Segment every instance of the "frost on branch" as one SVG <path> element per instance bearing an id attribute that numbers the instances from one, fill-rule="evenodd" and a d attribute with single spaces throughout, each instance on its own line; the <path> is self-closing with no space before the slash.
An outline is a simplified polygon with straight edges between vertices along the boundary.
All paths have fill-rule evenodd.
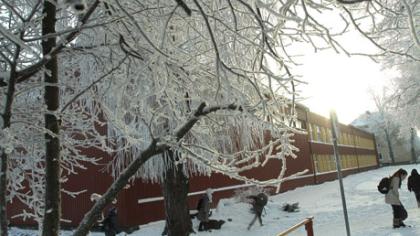
<path id="1" fill-rule="evenodd" d="M 186 174 L 209 174 L 213 171 L 221 172 L 233 177 L 248 181 L 240 172 L 253 168 L 266 165 L 270 159 L 277 159 L 284 170 L 287 157 L 295 157 L 297 150 L 293 145 L 293 133 L 299 132 L 290 126 L 296 118 L 294 103 L 297 99 L 296 88 L 300 82 L 293 73 L 295 54 L 289 47 L 292 43 L 311 42 L 314 48 L 340 47 L 333 34 L 310 15 L 310 9 L 328 10 L 330 6 L 312 3 L 290 1 L 283 5 L 276 1 L 188 2 L 192 15 L 187 15 L 173 2 L 146 1 L 141 4 L 129 1 L 107 2 L 108 19 L 122 19 L 108 22 L 100 27 L 88 29 L 76 44 L 88 55 L 83 64 L 79 65 L 81 77 L 88 81 L 95 81 L 95 86 L 89 88 L 87 93 L 96 99 L 106 121 L 110 143 L 115 150 L 107 149 L 114 157 L 110 165 L 115 177 L 155 139 L 169 147 L 172 151 L 181 154 L 181 159 L 176 161 L 184 163 Z M 154 182 L 161 180 L 162 174 L 167 167 L 164 163 L 176 164 L 163 161 L 167 155 L 152 157 L 138 172 L 138 176 Z M 177 140 L 174 133 L 192 119 L 198 120 L 181 140 Z M 193 117 L 194 112 L 203 102 L 207 108 L 217 107 L 205 116 Z M 242 110 L 218 109 L 233 104 Z M 283 178 L 284 171 L 279 173 L 279 177 Z M 277 180 L 269 184 L 281 182 Z"/>
<path id="2" fill-rule="evenodd" d="M 8 201 L 13 202 L 17 201 L 28 207 L 26 211 L 11 217 L 21 217 L 25 220 L 31 218 L 41 226 L 42 218 L 44 213 L 45 173 L 45 133 L 49 132 L 44 126 L 44 115 L 47 111 L 43 103 L 43 88 L 42 76 L 38 75 L 33 77 L 26 83 L 20 83 L 16 85 L 17 94 L 12 107 L 12 123 L 10 128 L 1 130 L 1 145 L 9 154 L 8 171 L 9 175 L 8 184 Z M 86 168 L 86 164 L 97 164 L 99 157 L 86 156 L 84 149 L 93 148 L 106 150 L 106 131 L 101 133 L 99 128 L 103 123 L 100 118 L 100 110 L 92 97 L 88 95 L 79 97 L 74 101 L 67 108 L 53 114 L 61 120 L 61 129 L 59 137 L 61 141 L 62 169 L 60 181 L 64 184 L 70 174 L 76 174 Z M 61 66 L 60 77 L 64 80 L 59 84 L 63 103 L 69 102 L 89 82 L 80 80 L 78 64 L 83 63 L 82 59 L 68 52 L 61 55 L 59 61 Z M 83 189 L 76 189 L 72 192 L 63 188 L 63 193 L 72 196 L 80 194 Z M 3 102 L 6 95 L 3 88 L 0 98 Z"/>
<path id="3" fill-rule="evenodd" d="M 191 15 L 175 1 L 137 1 L 122 0 L 101 2 L 99 9 L 88 22 L 80 22 L 80 16 L 59 5 L 56 28 L 59 42 L 65 42 L 68 36 L 84 28 L 78 38 L 70 37 L 58 56 L 60 69 L 60 110 L 53 115 L 60 119 L 62 128 L 60 133 L 63 175 L 61 181 L 66 181 L 67 176 L 86 168 L 86 162 L 95 164 L 99 160 L 82 154 L 84 148 L 92 148 L 114 155 L 110 165 L 117 176 L 152 140 L 157 140 L 181 156 L 178 162 L 185 163 L 185 172 L 189 174 L 208 174 L 213 170 L 245 181 L 258 182 L 244 177 L 240 173 L 254 167 L 268 165 L 270 159 L 280 160 L 282 170 L 279 179 L 283 177 L 287 157 L 295 157 L 296 150 L 293 145 L 293 134 L 298 131 L 290 126 L 296 118 L 294 107 L 300 82 L 294 73 L 297 55 L 291 47 L 297 43 L 308 43 L 316 50 L 332 47 L 337 50 L 342 47 L 335 38 L 338 34 L 316 20 L 315 12 L 329 11 L 336 2 L 300 1 L 287 1 L 283 3 L 275 0 L 255 1 L 186 1 Z M 13 138 L 19 141 L 14 143 L 10 168 L 12 175 L 10 193 L 35 209 L 42 208 L 44 139 L 43 115 L 45 111 L 42 93 L 43 84 L 41 74 L 26 72 L 28 68 L 52 57 L 39 58 L 40 43 L 49 37 L 43 36 L 39 24 L 43 13 L 35 2 L 15 1 L 17 7 L 6 6 L 13 18 L 0 13 L 2 29 L 9 24 L 14 36 L 22 33 L 24 40 L 11 37 L 11 32 L 3 33 L 1 38 L 2 58 L 12 60 L 19 45 L 23 48 L 17 62 L 20 78 L 31 77 L 20 82 L 12 113 L 16 118 L 11 127 Z M 165 155 L 153 157 L 137 174 L 152 181 L 159 181 L 166 167 L 163 160 Z M 194 112 L 203 102 L 210 113 L 194 117 Z M 188 132 L 178 139 L 175 133 L 184 126 Z M 0 64 L 5 71 L 10 71 L 10 65 Z M 240 109 L 221 109 L 232 104 Z M 45 72 L 42 62 L 36 72 Z M 22 185 L 22 178 L 29 182 L 28 186 Z M 281 180 L 265 182 L 273 185 Z M 71 3 L 84 1 L 63 1 Z"/>
<path id="4" fill-rule="evenodd" d="M 10 129 L 6 128 L 8 129 L 4 129 L 0 130 L 0 142 L 2 151 L 9 155 L 13 152 L 15 146 L 17 141 L 16 142 L 15 137 L 12 136 L 14 135 L 10 133 Z"/>
<path id="5" fill-rule="evenodd" d="M 350 23 L 378 49 L 378 53 L 369 55 L 383 64 L 385 70 L 397 70 L 399 73 L 388 87 L 389 91 L 386 100 L 386 104 L 388 108 L 393 114 L 393 119 L 400 123 L 402 130 L 401 136 L 409 136 L 409 130 L 414 127 L 419 128 L 419 105 L 420 83 L 419 79 L 420 45 L 420 5 L 418 0 L 405 0 L 399 1 L 394 0 L 390 1 L 372 1 L 366 2 L 362 9 L 358 5 L 345 10 Z"/>

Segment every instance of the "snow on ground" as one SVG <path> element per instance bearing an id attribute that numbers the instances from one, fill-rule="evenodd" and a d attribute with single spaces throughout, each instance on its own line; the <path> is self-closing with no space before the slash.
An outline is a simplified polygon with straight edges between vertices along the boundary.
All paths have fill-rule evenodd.
<path id="1" fill-rule="evenodd" d="M 317 185 L 301 187 L 294 190 L 271 197 L 266 207 L 266 212 L 263 218 L 264 226 L 260 227 L 257 221 L 250 230 L 245 229 L 253 217 L 249 210 L 251 205 L 243 203 L 238 203 L 233 199 L 224 199 L 220 201 L 217 208 L 213 210 L 212 219 L 222 219 L 226 221 L 221 230 L 214 230 L 210 232 L 196 232 L 196 236 L 208 236 L 212 235 L 225 236 L 233 236 L 237 235 L 246 236 L 274 236 L 297 223 L 310 216 L 314 216 L 314 235 L 319 236 L 345 236 L 346 232 L 338 180 Z M 351 236 L 415 236 L 420 235 L 420 226 L 416 227 L 420 219 L 420 210 L 417 206 L 413 193 L 408 192 L 405 179 L 399 192 L 401 200 L 408 212 L 408 218 L 405 223 L 414 227 L 396 229 L 392 229 L 392 207 L 384 203 L 384 195 L 379 193 L 376 188 L 380 179 L 391 174 L 399 168 L 404 168 L 410 173 L 413 168 L 420 169 L 420 165 L 406 165 L 386 167 L 348 176 L 343 179 L 349 216 Z M 160 236 L 164 226 L 164 220 L 145 225 L 141 225 L 139 230 L 130 235 L 136 236 Z M 293 213 L 283 212 L 281 208 L 283 204 L 299 202 L 300 211 Z M 26 231 L 14 228 L 10 235 L 23 236 L 37 235 L 32 231 Z M 306 231 L 302 228 L 288 235 L 295 236 L 306 235 Z M 198 221 L 194 220 L 194 229 L 198 229 Z M 103 235 L 103 233 L 91 233 L 91 236 Z M 63 236 L 71 235 L 71 232 L 63 232 Z M 229 218 L 233 221 L 227 222 Z"/>

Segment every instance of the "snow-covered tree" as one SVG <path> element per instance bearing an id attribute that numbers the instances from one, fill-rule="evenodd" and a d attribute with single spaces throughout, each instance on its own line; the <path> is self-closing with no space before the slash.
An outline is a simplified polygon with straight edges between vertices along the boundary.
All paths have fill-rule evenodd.
<path id="1" fill-rule="evenodd" d="M 0 83 L 9 87 L 22 86 L 22 98 L 37 102 L 43 90 L 36 87 L 43 77 L 56 79 L 41 84 L 41 88 L 60 88 L 60 97 L 54 95 L 54 102 L 62 102 L 49 109 L 40 104 L 35 107 L 52 119 L 53 128 L 43 127 L 42 117 L 22 129 L 27 134 L 37 131 L 31 138 L 46 134 L 46 139 L 57 140 L 54 152 L 50 159 L 56 161 L 56 173 L 60 173 L 60 165 L 70 171 L 83 166 L 71 160 L 81 160 L 85 157 L 79 153 L 81 147 L 92 145 L 114 154 L 112 164 L 115 181 L 86 215 L 74 235 L 85 235 L 101 211 L 132 178 L 137 177 L 164 182 L 169 170 L 174 170 L 173 174 L 180 177 L 181 182 L 189 174 L 219 172 L 237 179 L 258 184 L 275 185 L 285 181 L 286 157 L 296 157 L 293 136 L 298 130 L 292 127 L 295 119 L 294 104 L 297 97 L 296 87 L 300 82 L 293 72 L 297 65 L 294 44 L 309 43 L 315 51 L 330 48 L 348 53 L 336 38 L 348 30 L 347 23 L 352 22 L 358 30 L 357 19 L 344 20 L 343 29 L 333 30 L 330 23 L 322 15 L 337 13 L 332 9 L 342 9 L 352 17 L 348 4 L 365 7 L 368 13 L 378 2 L 366 1 L 280 1 L 270 0 L 256 1 L 240 0 L 212 1 L 190 0 L 161 1 L 157 0 L 135 1 L 124 0 L 92 1 L 87 5 L 75 5 L 70 9 L 59 1 L 33 1 L 17 0 L 1 7 L 1 28 L 2 65 L 6 72 Z M 271 159 L 280 160 L 281 168 L 277 179 L 261 181 L 243 175 L 244 171 L 269 164 Z M 28 141 L 16 131 L 20 126 L 10 125 L 3 128 L 5 139 L 23 143 L 23 154 L 43 156 L 47 154 L 34 145 L 34 149 L 24 148 L 35 141 Z M 40 205 L 48 214 L 53 211 L 59 217 L 59 199 L 55 198 L 50 206 Z M 103 124 L 106 120 L 109 140 L 88 124 Z M 47 182 L 52 181 L 58 186 L 59 175 L 42 178 L 35 175 L 30 178 Z M 34 113 L 23 104 L 18 117 L 31 117 Z M 45 235 L 57 235 L 58 227 L 56 221 L 49 232 L 44 230 Z M 41 32 L 40 22 L 44 22 L 50 29 Z M 4 106 L 4 111 L 15 109 L 11 100 L 9 106 Z M 12 153 L 20 150 L 18 145 L 12 145 Z M 64 1 L 78 4 L 82 1 Z M 14 174 L 18 167 L 10 168 Z M 63 138 L 79 136 L 71 140 Z M 268 133 L 272 140 L 266 140 Z M 1 161 L 7 163 L 7 157 Z M 59 132 L 60 123 L 63 129 Z"/>
<path id="2" fill-rule="evenodd" d="M 403 132 L 404 127 L 404 123 L 400 123 L 400 119 L 395 119 L 395 112 L 390 105 L 389 94 L 389 90 L 385 87 L 381 93 L 371 91 L 371 95 L 376 105 L 377 112 L 367 112 L 354 121 L 351 124 L 374 134 L 376 139 L 377 148 L 382 158 L 382 162 L 386 163 L 390 162 L 393 164 L 400 162 L 416 161 L 416 151 L 419 147 L 417 140 L 413 133 Z"/>
<path id="3" fill-rule="evenodd" d="M 70 49 L 69 44 L 85 26 L 94 9 L 98 6 L 99 0 L 87 8 L 81 9 L 81 5 L 71 10 L 64 2 L 44 1 L 2 1 L 0 8 L 0 64 L 2 72 L 0 76 L 1 94 L 2 125 L 0 149 L 1 153 L 0 198 L 0 211 L 1 235 L 7 235 L 7 220 L 6 207 L 7 201 L 20 201 L 28 206 L 30 212 L 24 211 L 19 216 L 32 218 L 36 220 L 40 226 L 44 225 L 43 235 L 58 235 L 60 218 L 60 197 L 61 191 L 74 194 L 61 189 L 60 182 L 65 181 L 65 176 L 77 168 L 83 167 L 82 162 L 95 162 L 95 159 L 89 159 L 81 153 L 83 142 L 90 139 L 74 138 L 74 127 L 83 128 L 82 124 L 92 121 L 85 118 L 79 118 L 78 126 L 67 127 L 66 132 L 61 133 L 59 126 L 69 124 L 70 120 L 64 120 L 70 113 L 74 118 L 74 112 L 78 109 L 68 109 L 69 113 L 58 112 L 59 105 L 59 91 L 65 94 L 67 83 L 72 78 L 64 66 L 58 70 L 58 54 Z M 86 134 L 89 138 L 91 123 Z M 73 6 L 78 5 L 77 1 L 72 1 Z M 64 79 L 58 83 L 58 76 Z M 87 11 L 81 16 L 79 11 Z M 61 145 L 59 139 L 65 140 Z M 44 93 L 45 106 L 42 98 Z M 62 60 L 66 60 L 63 55 Z M 62 159 L 61 154 L 65 155 Z"/>
<path id="4" fill-rule="evenodd" d="M 391 160 L 392 164 L 395 164 L 395 157 L 393 145 L 393 140 L 396 140 L 398 138 L 396 130 L 398 129 L 398 125 L 393 120 L 390 114 L 389 107 L 386 101 L 386 89 L 384 89 L 382 95 L 371 93 L 372 97 L 378 110 L 378 114 L 376 116 L 372 116 L 375 126 L 374 130 L 383 130 L 385 135 L 386 145 L 388 148 L 388 153 Z"/>
<path id="5" fill-rule="evenodd" d="M 82 158 L 79 150 L 90 137 L 98 138 L 88 144 L 97 144 L 107 151 L 108 143 L 91 128 L 83 129 L 83 121 L 100 122 L 99 113 L 103 113 L 109 125 L 111 137 L 114 132 L 118 154 L 128 149 L 131 153 L 146 152 L 146 159 L 124 162 L 134 164 L 128 175 L 121 174 L 118 184 L 126 182 L 146 160 L 161 152 L 162 160 L 170 150 L 183 154 L 179 160 L 171 160 L 164 167 L 184 162 L 188 156 L 192 169 L 201 168 L 200 172 L 219 171 L 240 179 L 246 179 L 240 172 L 266 163 L 269 158 L 284 158 L 288 155 L 294 155 L 290 137 L 293 130 L 287 126 L 293 119 L 294 79 L 283 60 L 276 51 L 278 43 L 268 30 L 269 22 L 263 22 L 263 16 L 258 7 L 241 1 L 235 5 L 208 5 L 195 2 L 193 18 L 189 7 L 175 2 L 164 4 L 154 1 L 123 6 L 119 2 L 103 4 L 102 12 L 96 15 L 95 24 L 88 20 L 100 2 L 93 2 L 82 15 L 74 14 L 59 2 L 39 1 L 27 5 L 25 1 L 15 1 L 2 7 L 2 53 L 4 73 L 1 80 L 3 88 L 12 87 L 2 95 L 11 97 L 4 106 L 4 127 L 2 135 L 4 154 L 11 154 L 11 159 L 2 157 L 2 165 L 10 170 L 12 178 L 8 184 L 10 196 L 17 196 L 35 210 L 31 213 L 22 213 L 26 217 L 44 218 L 44 235 L 57 235 L 59 230 L 60 208 L 59 192 L 61 168 L 71 171 L 76 167 L 82 167 L 74 156 Z M 86 33 L 87 38 L 92 37 L 93 43 L 86 39 L 75 44 L 68 44 L 85 28 L 91 28 L 102 26 L 109 32 L 102 39 Z M 262 143 L 266 129 L 271 129 L 272 134 L 283 138 L 267 144 Z M 160 161 L 151 168 L 148 176 L 157 176 Z M 32 189 L 24 200 L 19 191 L 28 191 L 23 181 L 27 182 Z M 72 70 L 70 55 L 83 62 Z M 44 167 L 52 163 L 53 175 L 44 176 Z M 45 96 L 47 107 L 43 106 L 41 100 L 44 86 L 50 91 Z M 270 60 L 282 74 L 274 73 L 267 65 Z M 123 157 L 119 159 L 115 169 L 125 168 Z M 54 195 L 45 202 L 39 196 L 47 193 Z M 47 151 L 42 151 L 44 133 L 47 140 Z M 11 125 L 10 115 L 16 113 L 16 124 Z M 192 132 L 185 136 L 197 122 L 196 135 Z M 6 187 L 7 176 L 5 169 L 2 181 Z M 225 15 L 229 16 L 228 28 L 224 25 Z M 45 128 L 41 114 L 46 114 Z M 265 160 L 261 159 L 263 154 L 271 154 Z M 5 213 L 2 217 L 5 227 L 7 218 Z M 2 201 L 2 208 L 5 212 L 6 201 Z M 68 159 L 62 158 L 62 154 L 69 154 Z M 44 184 L 52 189 L 45 192 Z M 213 30 L 211 24 L 218 23 L 217 27 Z M 59 107 L 60 98 L 65 106 Z M 144 21 L 140 27 L 136 20 Z M 73 115 L 85 113 L 81 118 Z M 104 84 L 105 78 L 113 78 Z M 217 139 L 206 139 L 206 135 Z M 73 135 L 82 137 L 70 139 Z M 198 121 L 209 114 L 207 119 Z M 14 92 L 14 88 L 19 94 L 19 98 Z M 1 232 L 7 234 L 7 228 Z M 46 216 L 56 221 L 49 221 Z M 136 16 L 138 10 L 141 17 Z M 143 93 L 139 99 L 138 93 Z M 65 128 L 60 132 L 60 126 Z"/>
<path id="6" fill-rule="evenodd" d="M 94 89 L 87 91 L 93 97 L 102 98 L 99 102 L 108 123 L 109 133 L 117 147 L 113 164 L 115 182 L 85 217 L 75 234 L 80 235 L 86 234 L 100 212 L 116 195 L 134 175 L 154 181 L 166 182 L 168 171 L 175 170 L 174 175 L 182 174 L 179 181 L 193 173 L 208 174 L 215 171 L 243 181 L 272 185 L 281 183 L 286 169 L 286 156 L 294 157 L 293 133 L 298 131 L 289 126 L 295 118 L 293 106 L 295 98 L 295 87 L 300 81 L 293 75 L 295 52 L 291 46 L 296 43 L 310 43 L 316 51 L 330 46 L 340 51 L 341 46 L 335 38 L 344 31 L 336 32 L 317 20 L 321 13 L 341 5 L 335 2 L 289 1 L 283 3 L 276 1 L 144 1 L 140 3 L 129 1 L 108 1 L 105 6 L 109 20 L 100 19 L 104 27 L 94 29 L 78 39 L 82 48 L 94 48 L 89 52 L 102 60 L 85 61 L 81 69 L 82 76 L 101 82 L 96 84 Z M 270 159 L 281 159 L 282 167 L 278 179 L 266 181 L 251 179 L 242 174 L 245 170 L 266 165 Z M 105 78 L 97 76 L 111 66 L 121 63 L 118 71 Z M 274 139 L 269 142 L 264 141 L 268 130 Z M 182 221 L 185 216 L 177 215 Z M 101 48 L 95 45 L 109 45 Z"/>
<path id="7" fill-rule="evenodd" d="M 358 16 L 353 15 L 347 10 L 348 15 L 355 28 L 372 42 L 380 51 L 376 54 L 370 54 L 371 57 L 376 59 L 383 64 L 385 68 L 398 70 L 399 74 L 392 82 L 388 96 L 387 106 L 391 106 L 394 118 L 401 124 L 401 131 L 403 136 L 409 135 L 411 128 L 419 129 L 420 91 L 419 65 L 420 61 L 420 2 L 417 0 L 407 0 L 397 1 L 393 0 L 391 1 L 370 1 L 363 6 L 364 10 L 359 12 Z M 367 9 L 368 15 L 364 15 Z"/>
<path id="8" fill-rule="evenodd" d="M 410 137 L 402 137 L 400 134 L 400 128 L 399 124 L 392 119 L 388 121 L 388 129 L 385 128 L 385 117 L 378 112 L 367 112 L 359 117 L 351 124 L 359 128 L 367 131 L 374 134 L 376 142 L 378 152 L 381 157 L 381 163 L 394 163 L 407 162 L 411 161 L 411 148 Z M 418 148 L 419 148 L 419 144 L 415 144 Z M 388 117 L 392 116 L 389 113 Z"/>
<path id="9" fill-rule="evenodd" d="M 401 125 L 401 135 L 406 136 L 410 135 L 412 129 L 413 130 L 419 129 L 420 125 L 419 116 L 420 118 L 420 62 L 413 61 L 411 62 L 406 62 L 403 64 L 397 66 L 400 75 L 393 79 L 392 84 L 392 94 L 388 95 L 389 105 L 393 111 L 393 116 Z"/>

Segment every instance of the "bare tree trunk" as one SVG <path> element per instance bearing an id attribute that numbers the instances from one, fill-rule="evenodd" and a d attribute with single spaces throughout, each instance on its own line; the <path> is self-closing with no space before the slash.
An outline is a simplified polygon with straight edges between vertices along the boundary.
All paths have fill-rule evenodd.
<path id="1" fill-rule="evenodd" d="M 0 87 L 8 86 L 4 112 L 2 115 L 3 121 L 3 129 L 10 127 L 11 115 L 11 111 L 15 90 L 15 85 L 26 80 L 43 68 L 50 71 L 46 73 L 45 82 L 57 83 L 57 60 L 55 56 L 64 48 L 67 43 L 72 41 L 80 33 L 80 29 L 71 33 L 66 36 L 66 42 L 56 47 L 56 37 L 51 37 L 46 41 L 42 41 L 43 52 L 44 58 L 35 64 L 19 72 L 17 67 L 19 58 L 21 51 L 21 46 L 16 43 L 16 49 L 13 60 L 9 62 L 10 66 L 10 75 L 8 83 L 4 82 L 4 78 L 0 78 Z M 6 207 L 7 179 L 7 169 L 8 155 L 0 143 L 0 236 L 4 236 L 8 235 L 7 228 L 7 211 Z M 49 167 L 47 165 L 47 175 L 53 175 L 59 173 L 59 140 L 46 134 L 46 139 L 47 153 L 46 158 L 53 161 Z M 42 19 L 42 35 L 44 35 L 55 32 L 56 12 L 56 0 L 44 1 L 43 13 L 45 17 Z M 59 218 L 56 212 L 60 213 L 60 187 L 58 178 L 51 183 L 47 183 L 47 189 L 52 190 L 51 186 L 56 185 L 52 188 L 58 190 L 54 194 L 47 190 L 48 194 L 56 195 L 53 200 L 50 196 L 46 196 L 46 199 L 51 199 L 51 202 L 58 201 L 53 208 L 47 208 L 51 219 L 55 219 L 57 226 L 59 223 Z M 55 86 L 46 86 L 45 98 L 49 111 L 55 111 L 58 107 L 58 88 Z M 46 115 L 46 127 L 54 133 L 58 134 L 59 130 L 59 126 L 55 115 Z M 82 26 L 86 23 L 99 4 L 100 0 L 95 0 L 81 20 Z M 25 33 L 25 28 L 19 33 L 22 40 Z M 28 18 L 23 22 L 28 23 L 32 18 Z M 46 235 L 54 235 L 47 232 Z"/>
<path id="2" fill-rule="evenodd" d="M 4 151 L 2 148 L 1 159 L 0 164 L 1 162 L 0 177 L 0 225 L 1 223 L 0 231 L 0 235 L 3 236 L 7 236 L 8 234 L 8 230 L 7 225 L 8 227 L 7 218 L 7 209 L 6 211 L 7 205 L 6 197 L 7 189 L 7 162 L 8 156 Z"/>
<path id="3" fill-rule="evenodd" d="M 50 53 L 56 46 L 56 37 L 51 37 L 42 41 L 43 56 L 52 58 L 45 66 L 47 72 L 44 73 L 44 80 L 46 84 L 45 88 L 44 99 L 47 106 L 48 112 L 45 116 L 45 127 L 49 132 L 45 134 L 46 148 L 46 174 L 45 203 L 45 209 L 44 213 L 42 235 L 45 236 L 58 236 L 60 229 L 61 207 L 60 165 L 61 160 L 60 156 L 59 121 L 54 113 L 56 112 L 59 107 L 58 69 L 57 58 L 55 55 L 51 56 Z M 44 1 L 43 12 L 44 17 L 42 21 L 42 35 L 53 34 L 55 33 L 56 16 L 56 0 L 49 1 Z"/>
<path id="4" fill-rule="evenodd" d="M 187 236 L 193 231 L 191 219 L 189 215 L 189 211 L 188 207 L 187 196 L 189 188 L 189 181 L 187 177 L 184 173 L 182 164 L 178 164 L 174 167 L 175 160 L 173 160 L 177 158 L 174 153 L 169 151 L 171 166 L 165 173 L 165 179 L 162 185 L 166 214 L 166 223 L 167 231 L 169 236 Z"/>
<path id="5" fill-rule="evenodd" d="M 411 128 L 410 130 L 411 138 L 410 136 L 411 146 L 411 152 L 412 162 L 417 164 L 417 160 L 415 148 L 415 139 L 416 133 L 414 128 Z"/>
<path id="6" fill-rule="evenodd" d="M 389 153 L 391 160 L 392 164 L 395 164 L 395 159 L 393 150 L 392 145 L 392 144 L 389 133 L 386 127 L 384 130 L 386 137 Z"/>
<path id="7" fill-rule="evenodd" d="M 7 190 L 8 168 L 7 164 L 8 160 L 8 155 L 3 147 L 0 148 L 1 153 L 0 168 L 0 236 L 8 236 L 8 229 L 7 208 Z M 9 81 L 5 111 L 2 115 L 3 121 L 3 129 L 10 127 L 11 121 L 11 108 L 14 95 L 15 87 L 14 78 Z"/>
<path id="8" fill-rule="evenodd" d="M 7 206 L 7 195 L 8 163 L 7 165 L 9 155 L 6 152 L 4 148 L 0 146 L 1 159 L 0 162 L 0 236 L 8 236 L 8 229 Z M 2 114 L 3 122 L 3 129 L 9 128 L 11 126 L 12 108 L 15 93 L 16 77 L 16 72 L 18 61 L 19 55 L 21 51 L 21 47 L 18 45 L 16 45 L 16 50 L 10 69 L 10 76 L 8 84 L 6 99 L 4 113 Z M 21 39 L 23 36 L 23 32 L 20 35 Z"/>

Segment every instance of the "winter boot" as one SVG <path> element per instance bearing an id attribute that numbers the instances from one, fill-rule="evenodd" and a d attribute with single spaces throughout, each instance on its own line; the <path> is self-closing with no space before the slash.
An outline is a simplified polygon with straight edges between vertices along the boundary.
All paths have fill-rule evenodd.
<path id="1" fill-rule="evenodd" d="M 401 223 L 402 221 L 398 218 L 394 218 L 393 221 L 393 228 L 400 228 L 401 227 Z"/>
<path id="2" fill-rule="evenodd" d="M 404 224 L 403 221 L 400 221 L 400 222 L 399 226 L 401 227 L 405 227 L 408 226 Z"/>
<path id="3" fill-rule="evenodd" d="M 204 231 L 204 223 L 201 221 L 199 225 L 198 231 L 201 231 L 199 232 Z"/>

